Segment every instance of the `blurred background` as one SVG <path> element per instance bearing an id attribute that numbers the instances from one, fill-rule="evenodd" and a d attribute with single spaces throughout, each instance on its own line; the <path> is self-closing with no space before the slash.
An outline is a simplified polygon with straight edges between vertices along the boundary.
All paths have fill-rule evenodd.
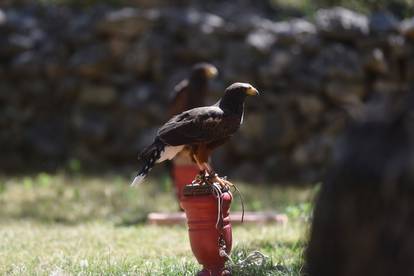
<path id="1" fill-rule="evenodd" d="M 180 243 L 186 236 L 185 226 L 169 229 L 171 238 L 161 239 L 166 229 L 143 225 L 149 212 L 178 210 L 168 170 L 162 166 L 155 168 L 147 182 L 137 190 L 128 186 L 138 168 L 137 156 L 140 150 L 151 142 L 158 127 L 167 120 L 166 110 L 174 86 L 187 76 L 196 62 L 210 62 L 218 68 L 219 76 L 210 83 L 209 104 L 215 103 L 229 84 L 239 81 L 252 83 L 262 95 L 247 102 L 243 126 L 230 142 L 215 152 L 213 162 L 217 171 L 240 185 L 248 211 L 279 211 L 287 214 L 289 225 L 240 227 L 235 229 L 236 257 L 241 258 L 250 250 L 260 249 L 272 258 L 260 275 L 298 275 L 303 267 L 303 251 L 306 244 L 314 198 L 328 170 L 338 157 L 347 126 L 364 118 L 367 110 L 384 115 L 390 103 L 396 102 L 412 88 L 414 83 L 414 2 L 410 0 L 315 0 L 246 0 L 224 1 L 183 0 L 173 1 L 151 0 L 1 0 L 0 5 L 0 226 L 0 272 L 16 275 L 32 274 L 65 275 L 85 272 L 96 275 L 181 275 L 198 269 L 187 243 Z M 236 200 L 232 210 L 240 210 L 240 202 Z"/>
<path id="2" fill-rule="evenodd" d="M 382 101 L 405 92 L 413 80 L 414 53 L 412 45 L 414 36 L 413 3 L 407 0 L 391 1 L 290 0 L 254 1 L 135 1 L 110 0 L 104 1 L 45 0 L 41 1 L 2 1 L 0 5 L 0 143 L 1 147 L 0 168 L 3 172 L 52 171 L 70 166 L 90 171 L 135 169 L 137 153 L 150 142 L 157 127 L 166 121 L 165 108 L 175 84 L 187 76 L 193 64 L 200 61 L 212 62 L 219 70 L 219 77 L 213 84 L 208 103 L 215 103 L 226 87 L 234 81 L 250 82 L 261 91 L 262 97 L 248 102 L 244 125 L 236 137 L 213 157 L 218 171 L 234 178 L 267 182 L 286 180 L 298 183 L 318 180 L 332 160 L 334 145 L 349 120 L 354 118 L 366 103 Z M 339 4 L 346 8 L 331 7 Z"/>

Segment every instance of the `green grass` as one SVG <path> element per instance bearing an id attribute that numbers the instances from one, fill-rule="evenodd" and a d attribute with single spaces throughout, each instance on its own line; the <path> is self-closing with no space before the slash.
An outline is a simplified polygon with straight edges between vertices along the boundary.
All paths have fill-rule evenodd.
<path id="1" fill-rule="evenodd" d="M 129 179 L 115 176 L 96 177 L 57 175 L 43 174 L 27 177 L 0 177 L 0 275 L 194 275 L 200 268 L 191 252 L 185 225 L 170 227 L 153 226 L 145 224 L 146 213 L 154 211 L 176 211 L 177 207 L 171 186 L 165 178 L 149 181 L 137 190 L 128 186 Z M 290 220 L 286 225 L 242 225 L 234 226 L 233 234 L 234 248 L 232 252 L 233 265 L 231 265 L 234 275 L 299 275 L 302 264 L 302 253 L 306 242 L 307 220 L 310 210 L 309 201 L 314 193 L 313 189 L 271 188 L 264 186 L 252 186 L 239 184 L 240 188 L 245 196 L 247 210 L 278 210 L 288 213 Z M 240 263 L 246 256 L 257 249 L 268 257 L 261 263 Z M 235 200 L 231 210 L 240 209 L 240 202 Z"/>

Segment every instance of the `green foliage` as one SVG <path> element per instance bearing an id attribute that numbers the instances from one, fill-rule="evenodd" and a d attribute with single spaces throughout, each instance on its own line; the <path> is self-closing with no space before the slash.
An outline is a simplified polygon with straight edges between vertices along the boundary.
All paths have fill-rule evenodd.
<path id="1" fill-rule="evenodd" d="M 81 164 L 80 160 L 76 159 L 70 159 L 67 164 L 67 168 L 69 173 L 75 174 L 80 172 L 82 167 Z"/>
<path id="2" fill-rule="evenodd" d="M 104 4 L 116 6 L 122 5 L 125 1 L 121 0 L 37 0 L 40 2 L 44 4 L 62 5 L 66 5 L 74 7 L 88 7 L 94 5 L 100 4 Z"/>
<path id="3" fill-rule="evenodd" d="M 373 11 L 381 9 L 386 9 L 390 11 L 400 18 L 408 17 L 414 15 L 414 1 L 410 0 L 365 0 L 367 1 L 359 0 L 270 0 L 271 4 L 275 7 L 285 7 L 295 9 L 302 12 L 307 15 L 312 15 L 317 9 L 321 8 L 325 8 L 337 6 L 341 6 L 347 8 L 360 12 L 368 14 Z"/>
<path id="4" fill-rule="evenodd" d="M 385 9 L 390 10 L 399 16 L 403 17 L 407 16 L 412 15 L 414 6 L 414 2 L 410 0 L 367 0 L 363 1 L 359 0 L 314 0 L 315 4 L 319 7 L 340 6 L 346 7 L 354 10 L 362 12 L 367 13 L 374 10 Z"/>

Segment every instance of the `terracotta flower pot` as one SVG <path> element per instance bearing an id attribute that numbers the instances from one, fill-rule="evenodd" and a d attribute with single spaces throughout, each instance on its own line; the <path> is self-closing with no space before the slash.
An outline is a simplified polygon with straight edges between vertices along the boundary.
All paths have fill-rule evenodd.
<path id="1" fill-rule="evenodd" d="M 192 251 L 199 263 L 203 265 L 204 269 L 197 275 L 209 275 L 213 276 L 220 275 L 230 275 L 224 269 L 227 258 L 224 256 L 220 256 L 220 250 L 224 250 L 229 255 L 232 245 L 232 231 L 229 214 L 229 210 L 233 195 L 229 192 L 224 192 L 221 196 L 221 218 L 218 227 L 216 227 L 218 212 L 218 202 L 216 196 L 212 194 L 202 195 L 184 195 L 181 200 L 181 205 L 185 212 L 187 217 L 188 228 L 191 247 Z"/>
<path id="2" fill-rule="evenodd" d="M 191 164 L 173 164 L 172 172 L 172 176 L 175 189 L 176 196 L 179 201 L 182 198 L 183 194 L 183 189 L 185 185 L 192 182 L 195 177 L 199 172 L 199 169 L 197 165 Z"/>

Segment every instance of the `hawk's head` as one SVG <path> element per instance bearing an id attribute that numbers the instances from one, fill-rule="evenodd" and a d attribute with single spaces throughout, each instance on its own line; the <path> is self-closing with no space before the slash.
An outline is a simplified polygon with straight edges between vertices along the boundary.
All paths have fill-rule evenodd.
<path id="1" fill-rule="evenodd" d="M 230 110 L 228 109 L 236 110 L 237 112 L 243 109 L 243 104 L 247 96 L 254 96 L 259 95 L 259 94 L 258 90 L 251 85 L 247 83 L 243 83 L 237 82 L 238 83 L 234 83 L 228 87 L 227 88 L 224 95 L 220 101 L 220 106 L 224 108 Z"/>
<path id="2" fill-rule="evenodd" d="M 244 99 L 248 96 L 255 96 L 259 95 L 258 89 L 254 88 L 251 84 L 246 83 L 236 82 L 229 86 L 225 91 L 225 95 L 228 96 L 235 98 L 240 98 Z"/>
<path id="3" fill-rule="evenodd" d="M 198 63 L 194 65 L 192 69 L 192 73 L 191 73 L 193 77 L 209 79 L 212 79 L 216 77 L 218 73 L 218 72 L 217 68 L 213 65 L 209 63 Z"/>

